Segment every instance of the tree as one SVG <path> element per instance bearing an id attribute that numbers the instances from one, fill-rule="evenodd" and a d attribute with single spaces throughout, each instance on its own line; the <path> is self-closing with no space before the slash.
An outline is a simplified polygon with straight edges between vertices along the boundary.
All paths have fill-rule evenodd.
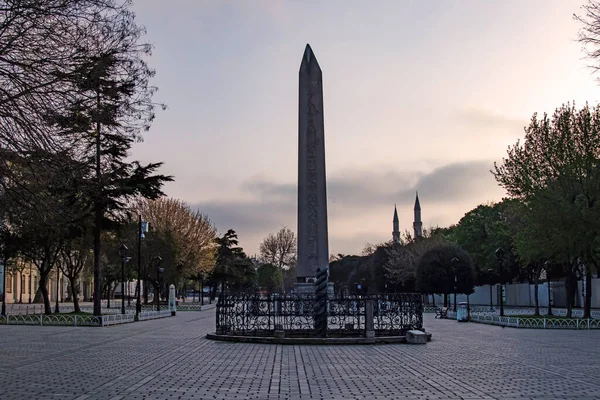
<path id="1" fill-rule="evenodd" d="M 54 157 L 55 169 L 66 173 L 72 165 L 61 163 L 62 159 L 75 160 L 81 170 L 77 193 L 90 202 L 88 213 L 94 217 L 94 315 L 100 315 L 100 291 L 101 235 L 103 230 L 112 229 L 129 201 L 137 197 L 156 198 L 162 195 L 161 184 L 173 178 L 155 174 L 161 163 L 143 165 L 135 161 L 126 161 L 133 142 L 141 138 L 141 132 L 148 129 L 154 117 L 155 104 L 151 99 L 156 90 L 149 82 L 154 73 L 145 62 L 152 46 L 140 42 L 145 29 L 137 24 L 128 0 L 117 5 L 113 0 L 50 0 L 42 6 L 34 2 L 4 0 L 0 5 L 4 9 L 0 21 L 0 48 L 4 45 L 0 62 L 0 81 L 7 96 L 0 99 L 1 133 L 10 140 L 0 140 L 0 149 L 34 152 L 46 151 L 63 157 Z M 1 175 L 17 181 L 6 163 L 0 163 Z"/>
<path id="2" fill-rule="evenodd" d="M 552 221 L 552 230 L 562 231 L 562 235 L 549 235 L 548 247 L 561 250 L 561 254 L 545 254 L 548 259 L 552 256 L 565 260 L 565 277 L 569 298 L 574 287 L 573 274 L 579 258 L 585 264 L 587 287 L 591 289 L 592 268 L 600 269 L 600 255 L 597 237 L 600 233 L 600 170 L 597 165 L 600 155 L 600 106 L 591 108 L 587 105 L 580 110 L 576 110 L 574 105 L 567 104 L 557 109 L 550 120 L 546 114 L 540 119 L 534 114 L 527 128 L 524 143 L 517 142 L 514 146 L 509 147 L 507 155 L 500 165 L 496 164 L 492 173 L 501 186 L 505 188 L 511 197 L 520 199 L 527 204 L 533 202 L 544 205 L 537 208 L 537 219 L 547 223 Z M 591 305 L 591 290 L 586 290 L 584 316 L 589 317 Z"/>
<path id="3" fill-rule="evenodd" d="M 288 270 L 293 263 L 295 265 L 297 253 L 297 240 L 294 233 L 288 227 L 283 227 L 274 235 L 270 233 L 262 242 L 259 247 L 260 255 L 263 262 L 274 265 L 283 270 Z M 281 283 L 281 287 L 282 291 L 285 291 L 284 282 L 282 278 Z"/>
<path id="4" fill-rule="evenodd" d="M 69 285 L 73 296 L 74 312 L 81 312 L 78 298 L 79 290 L 79 280 L 83 270 L 90 262 L 92 258 L 91 247 L 92 243 L 91 228 L 91 224 L 81 226 L 80 231 L 64 242 L 60 249 L 59 258 L 59 266 L 63 274 L 69 281 Z"/>
<path id="5" fill-rule="evenodd" d="M 404 245 L 397 243 L 387 248 L 388 261 L 386 263 L 384 267 L 386 271 L 386 276 L 390 283 L 390 287 L 394 287 L 396 291 L 405 291 L 409 292 L 414 291 L 414 287 L 416 278 L 415 273 L 417 260 L 414 253 L 409 250 L 406 245 Z"/>
<path id="6" fill-rule="evenodd" d="M 3 219 L 6 232 L 4 244 L 15 257 L 19 253 L 25 261 L 33 262 L 40 274 L 39 290 L 44 300 L 45 313 L 50 314 L 51 310 L 48 294 L 47 282 L 57 260 L 63 244 L 73 236 L 75 230 L 89 211 L 86 197 L 82 195 L 77 183 L 80 179 L 80 164 L 62 154 L 57 154 L 39 150 L 23 154 L 7 151 L 2 152 L 6 168 L 10 169 L 12 179 L 0 179 L 0 219 Z M 67 165 L 68 169 L 56 168 L 57 165 Z"/>
<path id="7" fill-rule="evenodd" d="M 270 292 L 276 290 L 281 287 L 282 283 L 282 269 L 272 264 L 263 264 L 258 267 L 257 272 L 257 283 L 259 288 Z"/>
<path id="8" fill-rule="evenodd" d="M 598 62 L 600 58 L 600 3 L 596 0 L 588 0 L 588 3 L 580 7 L 585 11 L 585 16 L 573 14 L 575 20 L 581 23 L 581 28 L 578 34 L 578 40 L 582 45 L 588 59 L 589 59 L 594 63 L 590 66 L 595 74 L 600 70 Z"/>
<path id="9" fill-rule="evenodd" d="M 341 291 L 345 288 L 350 289 L 350 285 L 354 282 L 351 278 L 351 276 L 357 269 L 362 257 L 355 255 L 343 255 L 339 254 L 336 260 L 330 262 L 329 267 L 329 280 L 334 283 L 334 290 Z"/>
<path id="10" fill-rule="evenodd" d="M 215 239 L 217 247 L 216 252 L 216 264 L 211 273 L 211 280 L 221 284 L 221 292 L 224 293 L 226 284 L 233 289 L 240 290 L 251 287 L 256 278 L 256 271 L 253 266 L 251 260 L 247 257 L 242 248 L 237 246 L 238 244 L 237 233 L 230 228 L 224 235 Z"/>
<path id="11" fill-rule="evenodd" d="M 71 144 L 60 141 L 52 130 L 47 129 L 46 118 L 57 110 L 65 108 L 70 102 L 72 97 L 78 90 L 72 83 L 72 74 L 79 68 L 80 62 L 89 55 L 88 48 L 82 45 L 91 38 L 89 27 L 105 25 L 112 15 L 127 10 L 131 3 L 127 1 L 117 5 L 114 0 L 50 0 L 40 1 L 0 0 L 0 85 L 2 89 L 0 97 L 0 147 L 14 150 L 27 151 L 34 149 L 58 151 L 67 149 Z"/>
<path id="12" fill-rule="evenodd" d="M 262 242 L 259 247 L 260 255 L 263 260 L 280 268 L 287 268 L 295 260 L 297 249 L 297 240 L 294 234 L 288 227 L 281 228 L 275 235 L 270 233 Z"/>
<path id="13" fill-rule="evenodd" d="M 473 262 L 469 254 L 464 250 L 453 244 L 443 244 L 432 248 L 424 253 L 418 265 L 416 275 L 416 286 L 419 291 L 426 294 L 432 294 L 439 293 L 445 295 L 444 301 L 444 305 L 447 305 L 447 295 L 451 293 L 460 293 L 469 294 L 473 293 L 474 283 L 474 275 Z"/>
<path id="14" fill-rule="evenodd" d="M 173 282 L 179 282 L 186 278 L 197 278 L 203 273 L 209 273 L 214 267 L 216 229 L 208 217 L 197 210 L 192 210 L 190 206 L 183 201 L 171 198 L 161 198 L 154 200 L 143 199 L 138 205 L 138 210 L 149 223 L 152 231 L 170 235 L 173 241 L 175 251 L 173 268 L 168 271 L 168 277 Z"/>
<path id="15" fill-rule="evenodd" d="M 154 174 L 162 163 L 154 163 L 143 166 L 138 161 L 128 162 L 126 158 L 134 140 L 138 139 L 142 130 L 147 130 L 154 117 L 154 104 L 151 99 L 155 89 L 148 84 L 154 73 L 142 59 L 149 54 L 150 47 L 138 43 L 144 29 L 136 25 L 133 14 L 125 9 L 121 9 L 99 26 L 89 25 L 89 38 L 81 46 L 88 46 L 88 55 L 76 73 L 72 76 L 74 84 L 79 90 L 69 107 L 63 112 L 55 112 L 51 120 L 62 134 L 72 142 L 77 143 L 90 177 L 84 183 L 93 201 L 94 227 L 94 293 L 100 293 L 100 270 L 101 236 L 107 214 L 117 213 L 125 208 L 128 200 L 140 197 L 154 199 L 163 195 L 161 188 L 164 182 L 171 181 L 172 177 Z M 99 295 L 94 297 L 94 314 L 99 315 L 101 311 Z"/>
<path id="16" fill-rule="evenodd" d="M 283 269 L 282 273 L 283 287 L 284 292 L 290 292 L 294 287 L 297 282 L 297 259 L 294 259 L 290 264 L 287 269 Z M 331 278 L 331 268 L 330 270 L 330 280 Z"/>
<path id="17" fill-rule="evenodd" d="M 409 231 L 404 231 L 402 244 L 391 244 L 387 246 L 388 252 L 388 260 L 385 266 L 387 272 L 386 277 L 397 290 L 411 292 L 415 290 L 417 264 L 425 252 L 432 248 L 447 242 L 446 238 L 439 229 L 430 228 L 428 229 L 423 229 L 423 235 L 419 238 L 413 238 Z"/>
<path id="18" fill-rule="evenodd" d="M 506 251 L 506 271 L 503 272 L 503 276 L 506 281 L 522 278 L 522 272 L 515 253 L 513 240 L 517 232 L 520 215 L 516 208 L 521 204 L 518 200 L 508 199 L 503 199 L 500 203 L 480 205 L 465 214 L 454 228 L 451 240 L 470 253 L 474 261 L 477 283 L 482 284 L 489 284 L 494 276 L 499 275 L 498 264 L 494 252 L 500 247 Z M 488 270 L 494 271 L 491 275 Z"/>

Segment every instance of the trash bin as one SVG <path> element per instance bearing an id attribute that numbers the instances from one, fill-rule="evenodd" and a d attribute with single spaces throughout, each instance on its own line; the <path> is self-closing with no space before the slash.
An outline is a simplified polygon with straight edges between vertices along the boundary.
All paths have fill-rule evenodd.
<path id="1" fill-rule="evenodd" d="M 468 321 L 467 304 L 466 302 L 461 302 L 458 304 L 457 313 L 457 321 L 460 322 L 466 322 Z"/>

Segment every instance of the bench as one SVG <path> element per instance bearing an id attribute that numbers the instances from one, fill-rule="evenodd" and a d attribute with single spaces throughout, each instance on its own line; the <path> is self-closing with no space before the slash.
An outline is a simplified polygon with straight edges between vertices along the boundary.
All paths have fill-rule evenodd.
<path id="1" fill-rule="evenodd" d="M 441 318 L 439 319 L 446 318 L 447 318 L 448 307 L 443 307 L 441 308 L 437 308 L 435 312 L 436 312 L 436 314 L 435 318 Z"/>

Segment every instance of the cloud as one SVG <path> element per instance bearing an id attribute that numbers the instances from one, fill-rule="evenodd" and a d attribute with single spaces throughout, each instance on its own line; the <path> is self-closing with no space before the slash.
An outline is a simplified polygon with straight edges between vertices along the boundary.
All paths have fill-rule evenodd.
<path id="1" fill-rule="evenodd" d="M 442 220 L 456 222 L 471 207 L 490 200 L 499 200 L 502 194 L 489 171 L 493 163 L 478 161 L 445 165 L 428 172 L 404 172 L 373 170 L 351 170 L 329 177 L 327 182 L 330 244 L 330 253 L 358 253 L 366 241 L 376 242 L 382 237 L 387 237 L 391 226 L 385 225 L 394 203 L 406 213 L 400 219 L 408 225 L 408 210 L 412 211 L 416 191 L 418 191 L 423 206 L 434 207 L 438 215 L 443 215 Z M 216 225 L 221 233 L 232 227 L 238 234 L 242 245 L 251 254 L 257 251 L 259 243 L 269 232 L 273 232 L 284 226 L 296 231 L 296 218 L 297 192 L 295 183 L 279 183 L 267 181 L 263 176 L 244 183 L 241 187 L 243 194 L 239 200 L 209 201 L 193 205 L 207 215 Z M 429 220 L 424 225 L 434 225 L 440 222 Z M 429 214 L 434 215 L 434 209 L 429 209 Z"/>
<path id="2" fill-rule="evenodd" d="M 528 124 L 528 120 L 525 118 L 516 118 L 508 116 L 498 112 L 476 107 L 468 107 L 456 112 L 455 116 L 455 120 L 460 123 L 478 129 L 486 129 L 484 130 L 494 129 L 507 132 L 512 135 L 523 132 L 523 128 Z"/>

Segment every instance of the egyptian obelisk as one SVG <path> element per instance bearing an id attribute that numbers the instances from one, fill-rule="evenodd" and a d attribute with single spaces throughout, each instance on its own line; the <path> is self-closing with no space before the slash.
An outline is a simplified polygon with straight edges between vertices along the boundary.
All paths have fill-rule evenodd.
<path id="1" fill-rule="evenodd" d="M 312 282 L 317 274 L 317 268 L 329 266 L 327 207 L 324 132 L 323 101 L 322 72 L 311 47 L 307 43 L 302 60 L 299 72 L 299 82 L 298 181 L 298 236 L 297 283 L 303 283 Z"/>

